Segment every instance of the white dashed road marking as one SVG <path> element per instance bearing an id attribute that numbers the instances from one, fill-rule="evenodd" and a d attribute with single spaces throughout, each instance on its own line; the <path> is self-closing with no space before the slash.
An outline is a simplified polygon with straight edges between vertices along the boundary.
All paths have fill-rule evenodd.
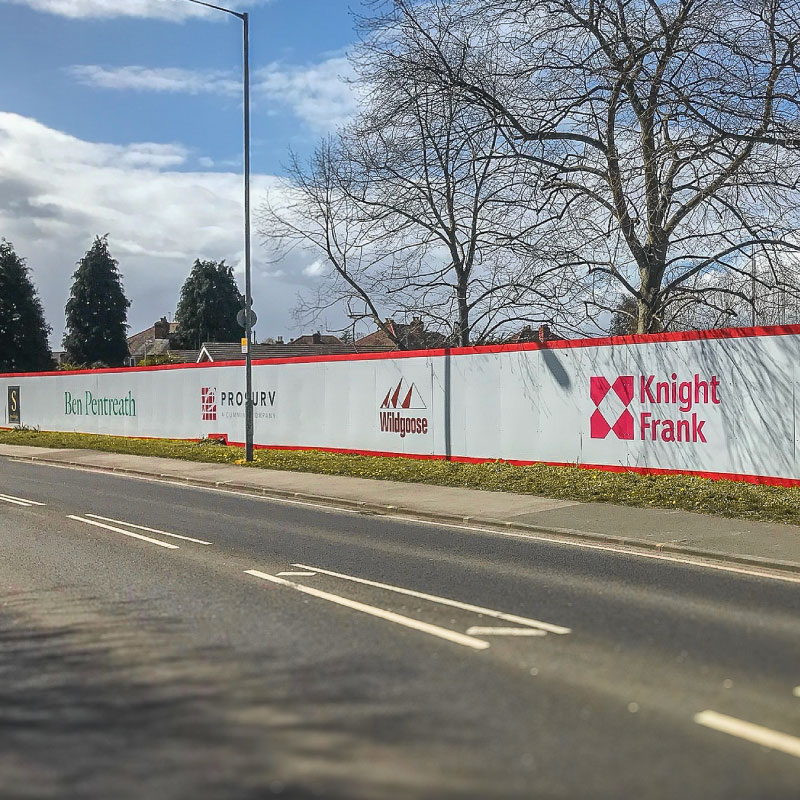
<path id="1" fill-rule="evenodd" d="M 486 649 L 490 646 L 488 642 L 437 626 L 356 601 L 334 594 L 303 585 L 255 570 L 245 570 L 246 574 L 277 584 L 292 588 L 302 593 L 386 620 L 464 646 L 479 650 Z"/>
<path id="2" fill-rule="evenodd" d="M 778 751 L 800 758 L 800 738 L 732 717 L 710 710 L 706 710 L 695 715 L 694 721 L 701 725 L 751 742 Z"/>
<path id="3" fill-rule="evenodd" d="M 276 574 L 279 576 L 306 576 L 308 577 L 316 575 L 316 572 L 302 571 L 283 571 Z"/>
<path id="4" fill-rule="evenodd" d="M 67 515 L 67 518 L 124 535 L 130 537 L 145 541 L 167 549 L 179 549 L 177 545 L 160 541 L 143 535 L 121 529 L 107 524 L 73 515 Z"/>
<path id="5" fill-rule="evenodd" d="M 211 542 L 173 533 L 136 524 L 125 521 L 114 519 L 94 514 L 86 513 L 86 517 L 127 526 L 132 528 L 183 540 L 203 545 L 211 545 Z"/>
<path id="6" fill-rule="evenodd" d="M 8 503 L 25 507 L 38 506 L 45 506 L 45 504 L 43 503 L 7 494 L 0 494 L 0 500 Z"/>
<path id="7" fill-rule="evenodd" d="M 297 563 L 292 565 L 302 569 L 311 570 L 334 577 L 406 595 L 471 612 L 491 617 L 556 634 L 568 634 L 572 632 L 570 628 L 474 605 L 417 591 L 344 574 L 307 565 Z"/>
<path id="8" fill-rule="evenodd" d="M 529 628 L 488 627 L 476 626 L 472 626 L 465 632 L 469 635 L 473 635 L 516 636 L 545 636 L 547 631 Z"/>

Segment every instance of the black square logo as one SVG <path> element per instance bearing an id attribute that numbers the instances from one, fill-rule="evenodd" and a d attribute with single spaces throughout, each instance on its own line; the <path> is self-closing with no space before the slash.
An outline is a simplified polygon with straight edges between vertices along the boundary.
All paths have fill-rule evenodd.
<path id="1" fill-rule="evenodd" d="M 20 386 L 8 386 L 8 422 L 12 424 L 21 424 L 20 396 Z"/>

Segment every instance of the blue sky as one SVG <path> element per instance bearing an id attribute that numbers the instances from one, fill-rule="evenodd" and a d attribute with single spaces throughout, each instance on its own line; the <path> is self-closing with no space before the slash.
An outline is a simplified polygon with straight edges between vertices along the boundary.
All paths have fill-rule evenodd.
<path id="1" fill-rule="evenodd" d="M 163 314 L 174 311 L 178 291 L 194 257 L 223 258 L 240 267 L 241 255 L 240 193 L 241 145 L 241 25 L 237 19 L 200 9 L 182 0 L 0 0 L 0 29 L 5 33 L 0 55 L 0 235 L 12 241 L 33 270 L 58 347 L 63 327 L 63 310 L 74 266 L 95 235 L 108 232 L 132 303 L 131 330 L 141 329 Z M 251 14 L 252 124 L 255 205 L 266 191 L 280 191 L 277 181 L 290 146 L 302 153 L 353 113 L 356 104 L 343 78 L 350 72 L 346 55 L 355 38 L 352 11 L 364 10 L 358 0 L 248 0 L 234 6 Z M 294 332 L 290 310 L 297 292 L 308 289 L 314 280 L 313 259 L 300 255 L 290 264 L 268 265 L 254 244 L 254 293 L 261 337 Z"/>

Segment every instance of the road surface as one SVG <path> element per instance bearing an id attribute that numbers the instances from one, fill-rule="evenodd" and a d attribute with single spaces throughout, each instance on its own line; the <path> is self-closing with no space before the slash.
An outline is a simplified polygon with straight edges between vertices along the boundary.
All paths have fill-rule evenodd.
<path id="1" fill-rule="evenodd" d="M 795 800 L 800 796 L 800 575 L 793 580 L 546 539 L 402 520 L 100 473 L 0 460 L 0 796 L 4 798 L 349 798 L 760 798 Z"/>

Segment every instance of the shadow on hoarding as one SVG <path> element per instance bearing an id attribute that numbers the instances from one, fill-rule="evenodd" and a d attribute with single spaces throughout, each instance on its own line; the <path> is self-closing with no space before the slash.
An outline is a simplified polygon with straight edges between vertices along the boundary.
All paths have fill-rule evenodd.
<path id="1" fill-rule="evenodd" d="M 571 381 L 569 375 L 559 359 L 557 352 L 546 348 L 540 351 L 543 362 L 559 386 L 566 390 L 571 389 Z"/>

